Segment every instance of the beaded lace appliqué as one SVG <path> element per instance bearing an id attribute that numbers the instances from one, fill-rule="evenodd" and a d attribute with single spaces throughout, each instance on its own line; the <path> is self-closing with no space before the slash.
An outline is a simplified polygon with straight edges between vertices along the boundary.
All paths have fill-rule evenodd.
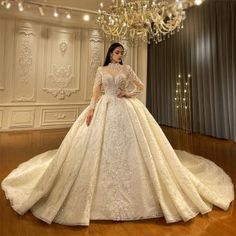
<path id="1" fill-rule="evenodd" d="M 130 82 L 134 85 L 134 89 L 131 91 L 127 92 L 130 97 L 134 97 L 140 94 L 144 87 L 143 83 L 142 82 L 137 76 L 130 66 L 126 65 L 122 65 L 118 63 L 110 63 L 106 66 L 98 68 L 95 79 L 93 89 L 93 95 L 91 99 L 90 106 L 91 109 L 95 109 L 98 98 L 99 98 L 97 90 L 101 90 L 101 86 L 103 85 L 105 90 L 105 94 L 112 94 L 116 97 L 119 90 L 126 90 L 127 84 L 129 82 Z"/>

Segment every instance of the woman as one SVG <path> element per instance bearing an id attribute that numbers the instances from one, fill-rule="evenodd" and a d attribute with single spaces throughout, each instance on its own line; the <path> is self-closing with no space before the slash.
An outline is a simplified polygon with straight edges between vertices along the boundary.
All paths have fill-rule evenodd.
<path id="1" fill-rule="evenodd" d="M 82 113 L 73 125 L 64 139 L 58 150 L 52 150 L 41 154 L 20 165 L 3 180 L 2 187 L 14 210 L 21 214 L 29 210 L 37 217 L 48 223 L 55 222 L 68 225 L 89 225 L 90 220 L 134 220 L 160 217 L 164 216 L 167 222 L 188 221 L 199 213 L 204 214 L 212 210 L 212 204 L 227 210 L 234 197 L 233 185 L 228 175 L 219 167 L 210 161 L 183 151 L 174 151 L 161 129 L 144 105 L 136 97 L 143 89 L 143 85 L 130 66 L 123 65 L 122 60 L 124 49 L 120 43 L 111 44 L 104 65 L 98 68 L 93 89 L 93 94 L 90 104 Z M 128 81 L 136 86 L 131 92 L 127 90 Z M 104 87 L 105 94 L 101 95 L 101 86 Z"/>

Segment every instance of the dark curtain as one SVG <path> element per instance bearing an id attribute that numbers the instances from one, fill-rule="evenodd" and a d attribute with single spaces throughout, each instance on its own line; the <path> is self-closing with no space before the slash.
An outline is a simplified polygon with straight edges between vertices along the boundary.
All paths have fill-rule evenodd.
<path id="1" fill-rule="evenodd" d="M 184 29 L 176 33 L 169 38 L 157 44 L 151 43 L 148 47 L 148 69 L 147 92 L 147 106 L 159 124 L 178 127 L 175 115 L 176 109 L 174 101 L 176 94 L 176 79 L 180 73 L 183 77 L 191 73 L 192 110 L 192 131 L 199 133 L 232 140 L 236 141 L 236 63 L 235 59 L 236 51 L 236 1 L 232 0 L 206 0 L 200 7 L 195 6 L 187 10 L 187 17 L 184 23 Z"/>

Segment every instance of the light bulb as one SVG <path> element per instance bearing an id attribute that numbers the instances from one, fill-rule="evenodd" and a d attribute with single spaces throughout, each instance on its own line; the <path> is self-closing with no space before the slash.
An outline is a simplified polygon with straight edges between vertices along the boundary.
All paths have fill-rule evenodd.
<path id="1" fill-rule="evenodd" d="M 195 0 L 194 3 L 196 5 L 201 5 L 203 1 L 201 0 Z"/>
<path id="2" fill-rule="evenodd" d="M 11 4 L 8 0 L 6 3 L 6 8 L 9 9 L 10 9 L 11 5 Z"/>
<path id="3" fill-rule="evenodd" d="M 18 2 L 18 7 L 19 11 L 22 11 L 20 12 L 24 11 L 24 8 L 22 2 Z"/>
<path id="4" fill-rule="evenodd" d="M 59 15 L 56 8 L 54 10 L 54 15 L 53 13 L 54 17 L 58 17 Z"/>
<path id="5" fill-rule="evenodd" d="M 67 19 L 71 19 L 71 15 L 70 12 L 66 12 L 66 17 Z"/>
<path id="6" fill-rule="evenodd" d="M 83 20 L 85 21 L 89 21 L 90 20 L 90 16 L 86 14 L 86 15 L 83 16 Z"/>

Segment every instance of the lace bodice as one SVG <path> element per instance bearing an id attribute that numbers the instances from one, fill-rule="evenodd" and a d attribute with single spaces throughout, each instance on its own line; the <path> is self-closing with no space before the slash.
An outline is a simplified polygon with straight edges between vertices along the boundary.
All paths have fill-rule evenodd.
<path id="1" fill-rule="evenodd" d="M 143 90 L 144 86 L 142 82 L 137 76 L 133 70 L 129 65 L 122 65 L 118 63 L 109 63 L 108 65 L 103 67 L 99 67 L 96 74 L 93 89 L 93 95 L 91 99 L 90 106 L 91 109 L 95 109 L 96 104 L 99 99 L 101 95 L 101 87 L 103 86 L 105 94 L 106 95 L 117 96 L 117 95 L 120 90 L 125 91 L 126 91 L 129 96 L 134 97 L 136 96 Z M 127 91 L 127 85 L 130 81 L 134 85 L 134 89 L 131 91 Z"/>

